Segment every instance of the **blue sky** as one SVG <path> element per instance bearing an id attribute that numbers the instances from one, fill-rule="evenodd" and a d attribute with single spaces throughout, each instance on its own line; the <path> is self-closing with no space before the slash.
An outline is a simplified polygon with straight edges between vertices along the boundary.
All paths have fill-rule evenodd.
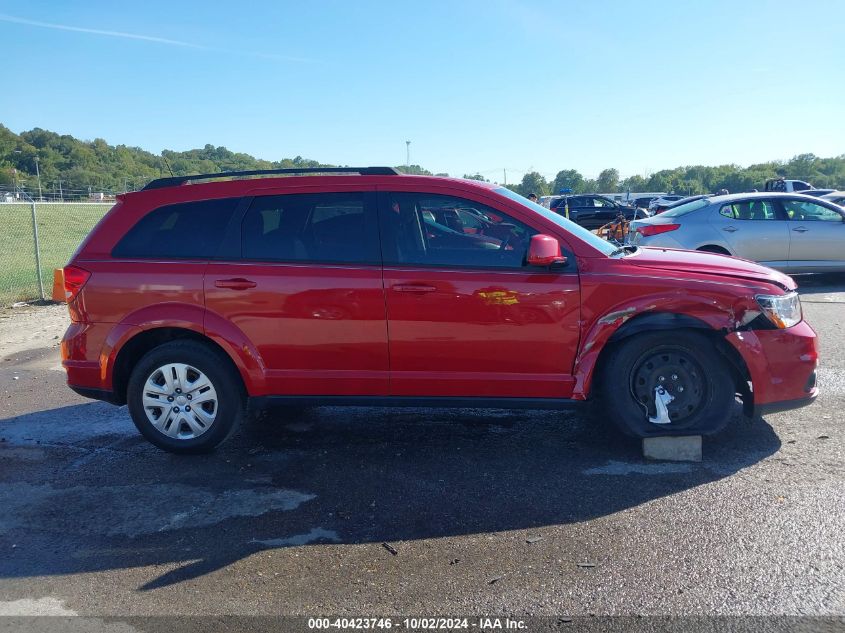
<path id="1" fill-rule="evenodd" d="M 506 167 L 510 182 L 535 169 L 550 179 L 560 169 L 574 168 L 591 177 L 606 167 L 617 167 L 623 176 L 689 164 L 748 164 L 810 152 L 826 157 L 845 153 L 845 1 L 708 1 L 702 2 L 494 0 L 395 2 L 370 0 L 213 2 L 0 1 L 0 40 L 3 44 L 4 85 L 0 94 L 0 121 L 15 132 L 40 127 L 86 139 L 101 138 L 154 151 L 189 149 L 211 143 L 271 160 L 298 155 L 337 164 L 404 164 L 406 139 L 411 140 L 411 162 L 455 175 L 476 170 L 499 182 Z"/>

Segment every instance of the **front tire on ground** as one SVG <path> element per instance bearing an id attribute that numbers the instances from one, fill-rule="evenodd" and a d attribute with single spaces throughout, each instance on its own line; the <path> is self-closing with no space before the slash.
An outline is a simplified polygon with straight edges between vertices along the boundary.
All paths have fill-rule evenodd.
<path id="1" fill-rule="evenodd" d="M 209 452 L 229 437 L 235 430 L 243 417 L 245 400 L 240 379 L 227 358 L 210 346 L 194 341 L 173 341 L 152 349 L 134 367 L 128 383 L 127 402 L 130 414 L 137 428 L 151 443 L 166 451 L 185 454 Z"/>
<path id="2" fill-rule="evenodd" d="M 640 437 L 667 435 L 711 435 L 721 430 L 731 418 L 735 402 L 736 389 L 729 366 L 708 337 L 694 330 L 647 332 L 633 335 L 617 344 L 601 367 L 598 388 L 600 401 L 605 413 L 625 434 Z M 662 416 L 658 399 L 664 402 L 667 415 Z M 655 420 L 669 421 L 659 425 Z"/>

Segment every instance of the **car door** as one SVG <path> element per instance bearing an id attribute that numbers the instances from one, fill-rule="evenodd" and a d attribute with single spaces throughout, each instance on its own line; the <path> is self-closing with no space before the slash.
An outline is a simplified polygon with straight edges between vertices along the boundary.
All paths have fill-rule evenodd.
<path id="1" fill-rule="evenodd" d="M 238 218 L 218 260 L 210 264 L 205 274 L 205 292 L 209 323 L 231 324 L 253 348 L 264 373 L 266 395 L 387 395 L 389 380 L 386 319 L 378 237 L 376 193 L 350 192 L 268 195 L 255 197 Z"/>
<path id="2" fill-rule="evenodd" d="M 592 198 L 594 206 L 594 217 L 596 228 L 615 220 L 617 214 L 620 210 L 620 208 L 615 202 L 603 197 L 596 197 Z"/>
<path id="3" fill-rule="evenodd" d="M 834 268 L 842 268 L 845 264 L 845 212 L 835 209 L 833 205 L 826 205 L 812 201 L 796 199 L 783 199 L 778 201 L 782 207 L 789 226 L 790 240 L 789 269 L 796 272 Z"/>
<path id="4" fill-rule="evenodd" d="M 561 271 L 526 267 L 524 262 L 530 236 L 538 231 L 503 210 L 459 195 L 387 191 L 380 193 L 380 214 L 390 348 L 391 394 L 395 396 L 436 397 L 542 397 L 565 398 L 571 394 L 573 382 L 571 374 L 578 343 L 579 285 L 574 256 L 569 258 L 569 266 Z M 491 221 L 480 233 L 470 234 L 445 227 L 430 219 L 439 215 L 439 208 L 472 208 Z"/>
<path id="5" fill-rule="evenodd" d="M 576 213 L 573 219 L 580 225 L 586 228 L 593 229 L 602 225 L 596 219 L 596 213 L 597 209 L 592 196 L 579 196 L 572 199 L 570 203 L 570 212 L 574 209 Z"/>
<path id="6" fill-rule="evenodd" d="M 783 269 L 788 267 L 790 243 L 788 222 L 784 218 L 780 209 L 771 199 L 755 199 L 726 203 L 721 206 L 718 213 L 711 216 L 711 222 L 725 241 L 733 255 Z"/>

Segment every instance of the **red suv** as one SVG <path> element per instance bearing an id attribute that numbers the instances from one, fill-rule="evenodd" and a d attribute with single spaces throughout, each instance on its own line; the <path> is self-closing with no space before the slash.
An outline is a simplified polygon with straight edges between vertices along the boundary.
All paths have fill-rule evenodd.
<path id="1" fill-rule="evenodd" d="M 556 408 L 597 399 L 610 419 L 631 435 L 713 434 L 726 424 L 738 394 L 748 415 L 803 406 L 816 398 L 817 335 L 804 320 L 792 278 L 754 263 L 721 255 L 659 248 L 615 247 L 557 214 L 497 185 L 468 180 L 401 175 L 389 168 L 333 169 L 232 173 L 159 179 L 140 192 L 123 195 L 77 250 L 63 274 L 72 323 L 61 344 L 70 387 L 85 396 L 127 405 L 135 425 L 153 444 L 175 453 L 212 450 L 234 431 L 249 402 L 265 400 L 311 405 L 373 405 Z"/>

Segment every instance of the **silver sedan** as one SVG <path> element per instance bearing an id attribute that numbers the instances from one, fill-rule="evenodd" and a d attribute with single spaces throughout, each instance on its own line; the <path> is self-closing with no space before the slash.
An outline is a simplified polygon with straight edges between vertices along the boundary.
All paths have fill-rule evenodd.
<path id="1" fill-rule="evenodd" d="M 705 197 L 677 207 L 657 216 L 632 222 L 629 237 L 631 244 L 707 251 L 731 255 L 755 261 L 789 273 L 799 273 L 845 271 L 845 209 L 825 200 L 798 194 L 764 192 Z"/>

